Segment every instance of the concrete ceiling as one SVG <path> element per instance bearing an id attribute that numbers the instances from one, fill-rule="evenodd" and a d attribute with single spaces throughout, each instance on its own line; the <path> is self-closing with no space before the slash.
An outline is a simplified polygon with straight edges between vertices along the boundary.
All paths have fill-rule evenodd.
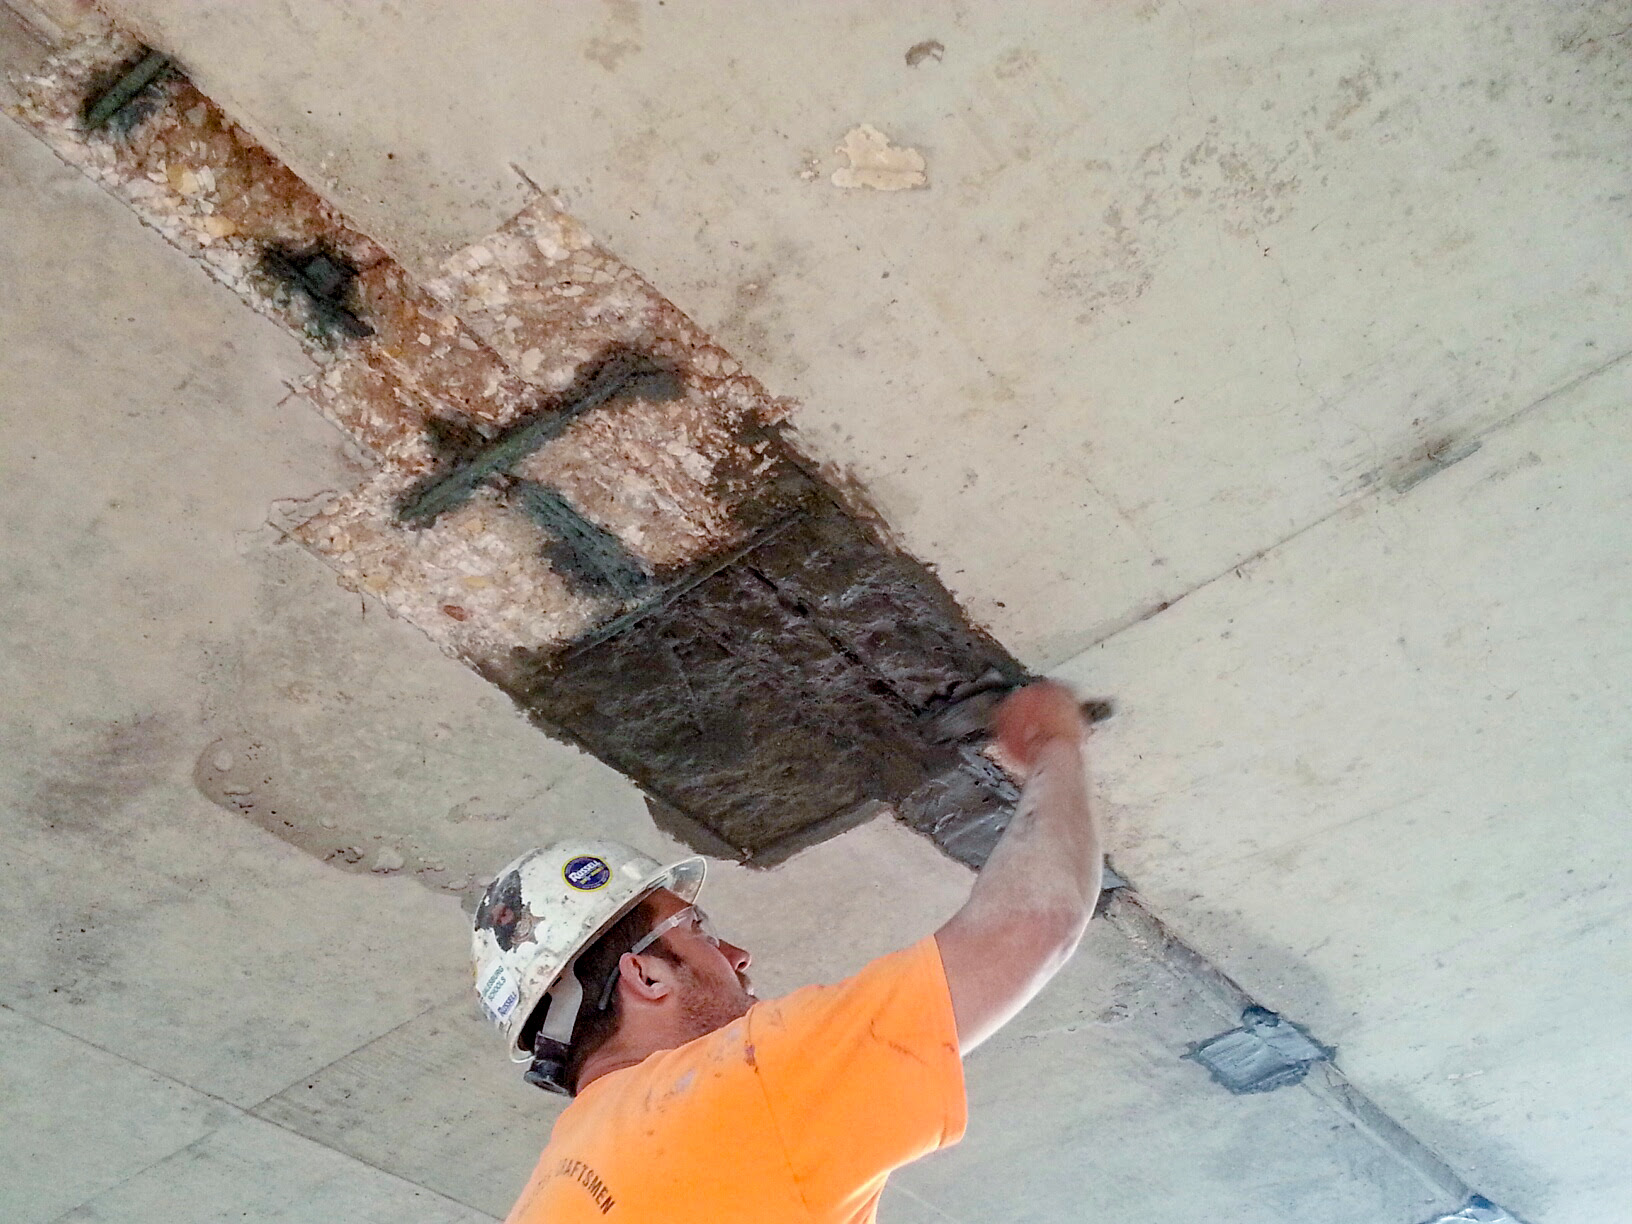
<path id="1" fill-rule="evenodd" d="M 973 1122 L 964 1146 L 902 1174 L 885 1210 L 894 1221 L 1093 1218 L 1419 1224 L 1482 1192 L 1534 1224 L 1611 1217 L 1628 1199 L 1627 934 L 1625 817 L 1632 784 L 1629 494 L 1628 4 L 939 6 L 711 5 L 707 21 L 677 5 L 226 5 L 126 2 L 113 15 L 179 59 L 194 84 L 422 282 L 529 203 L 532 178 L 778 397 L 796 446 L 875 507 L 889 529 L 1018 660 L 1117 697 L 1122 713 L 1095 742 L 1114 862 L 1133 883 L 1062 980 L 968 1068 Z M 513 1078 L 472 1012 L 458 899 L 470 879 L 553 832 L 593 829 L 673 849 L 626 778 L 531 728 L 497 689 L 440 653 L 396 602 L 350 592 L 287 534 L 326 489 L 343 495 L 377 478 L 375 460 L 286 389 L 312 374 L 312 354 L 10 120 L 0 125 L 5 605 L 3 1058 L 0 1200 L 15 1219 L 479 1219 L 503 1214 L 547 1134 L 552 1105 Z M 713 909 L 755 948 L 756 976 L 775 990 L 839 974 L 936 926 L 967 890 L 968 872 L 885 816 L 759 873 L 720 863 Z M 1237 1022 L 1248 999 L 1277 1010 L 1338 1053 L 1299 1087 L 1233 1097 L 1182 1054 Z M 892 192 L 835 186 L 836 146 L 864 123 L 924 157 L 926 185 Z M 93 19 L 66 2 L 5 23 L 5 63 L 26 72 Z"/>

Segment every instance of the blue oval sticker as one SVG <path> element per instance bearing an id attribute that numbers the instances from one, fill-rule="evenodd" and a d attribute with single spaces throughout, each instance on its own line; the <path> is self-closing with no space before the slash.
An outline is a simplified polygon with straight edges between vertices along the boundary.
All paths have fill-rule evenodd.
<path id="1" fill-rule="evenodd" d="M 571 887 L 583 891 L 593 891 L 604 887 L 611 879 L 611 872 L 607 863 L 598 857 L 588 856 L 580 856 L 569 861 L 564 868 L 564 878 Z"/>

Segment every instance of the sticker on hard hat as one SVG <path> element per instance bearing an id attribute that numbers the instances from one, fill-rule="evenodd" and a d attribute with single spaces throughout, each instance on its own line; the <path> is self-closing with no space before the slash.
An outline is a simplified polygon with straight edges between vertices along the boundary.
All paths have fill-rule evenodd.
<path id="1" fill-rule="evenodd" d="M 564 878 L 569 885 L 576 889 L 584 891 L 593 891 L 602 888 L 610 881 L 611 873 L 609 865 L 600 858 L 592 856 L 580 856 L 569 861 L 563 869 Z"/>
<path id="2" fill-rule="evenodd" d="M 495 1023 L 504 1024 L 519 1002 L 519 986 L 515 977 L 506 966 L 500 964 L 495 966 L 484 981 L 479 983 L 478 992 L 483 1006 Z"/>

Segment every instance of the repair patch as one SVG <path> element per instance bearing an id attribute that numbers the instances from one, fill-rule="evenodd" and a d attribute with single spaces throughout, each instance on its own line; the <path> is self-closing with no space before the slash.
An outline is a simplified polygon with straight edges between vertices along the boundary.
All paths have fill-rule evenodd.
<path id="1" fill-rule="evenodd" d="M 953 710 L 984 682 L 1007 688 L 1026 679 L 1021 665 L 966 617 L 929 567 L 900 552 L 856 491 L 835 489 L 778 429 L 792 409 L 543 191 L 497 229 L 417 276 L 347 220 L 151 47 L 110 28 L 63 49 L 25 82 L 19 116 L 60 156 L 119 197 L 212 276 L 300 338 L 315 367 L 298 391 L 357 445 L 370 471 L 360 483 L 280 528 L 335 569 L 342 586 L 379 602 L 506 692 L 539 729 L 588 750 L 632 779 L 713 852 L 768 865 L 890 807 L 964 863 L 981 864 L 1012 814 L 1016 788 L 980 751 L 980 710 Z M 503 888 L 484 898 L 482 923 L 505 950 L 533 939 L 537 918 Z M 289 836 L 292 844 L 360 870 L 399 870 L 419 849 L 391 849 L 369 868 L 353 834 Z M 922 160 L 909 150 L 871 150 L 868 174 L 903 173 L 921 186 Z M 611 878 L 595 863 L 578 864 L 572 887 L 592 892 Z"/>
<path id="2" fill-rule="evenodd" d="M 1334 1051 L 1312 1040 L 1298 1026 L 1262 1007 L 1249 1007 L 1242 1013 L 1242 1026 L 1200 1043 L 1184 1056 L 1206 1067 L 1214 1079 L 1235 1094 L 1266 1092 L 1302 1081 L 1312 1063 L 1331 1060 Z"/>

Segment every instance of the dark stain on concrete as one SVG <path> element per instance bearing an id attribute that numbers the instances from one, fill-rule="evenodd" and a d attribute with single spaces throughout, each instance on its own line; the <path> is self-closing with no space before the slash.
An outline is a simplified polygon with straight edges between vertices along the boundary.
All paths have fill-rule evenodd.
<path id="1" fill-rule="evenodd" d="M 933 59 L 937 63 L 944 59 L 945 47 L 940 41 L 931 39 L 919 42 L 907 50 L 904 57 L 907 67 L 915 67 L 927 60 Z"/>
<path id="2" fill-rule="evenodd" d="M 354 288 L 360 270 L 338 251 L 321 247 L 299 250 L 273 244 L 264 248 L 258 267 L 259 273 L 283 294 L 304 304 L 309 314 L 308 330 L 326 343 L 363 339 L 373 335 L 375 331 L 357 315 Z"/>
<path id="3" fill-rule="evenodd" d="M 1404 494 L 1422 482 L 1471 456 L 1481 448 L 1482 442 L 1476 439 L 1441 438 L 1422 445 L 1398 463 L 1388 482 L 1396 494 Z"/>
<path id="4" fill-rule="evenodd" d="M 118 136 L 125 136 L 163 105 L 162 85 L 165 81 L 178 78 L 179 74 L 165 54 L 144 46 L 134 55 L 94 75 L 84 96 L 80 114 L 83 126 L 90 132 L 105 128 Z"/>
<path id="5" fill-rule="evenodd" d="M 110 832 L 121 810 L 164 783 L 172 773 L 178 738 L 170 719 L 157 713 L 93 722 L 76 727 L 78 742 L 56 753 L 26 791 L 21 811 L 49 828 L 105 835 Z"/>

